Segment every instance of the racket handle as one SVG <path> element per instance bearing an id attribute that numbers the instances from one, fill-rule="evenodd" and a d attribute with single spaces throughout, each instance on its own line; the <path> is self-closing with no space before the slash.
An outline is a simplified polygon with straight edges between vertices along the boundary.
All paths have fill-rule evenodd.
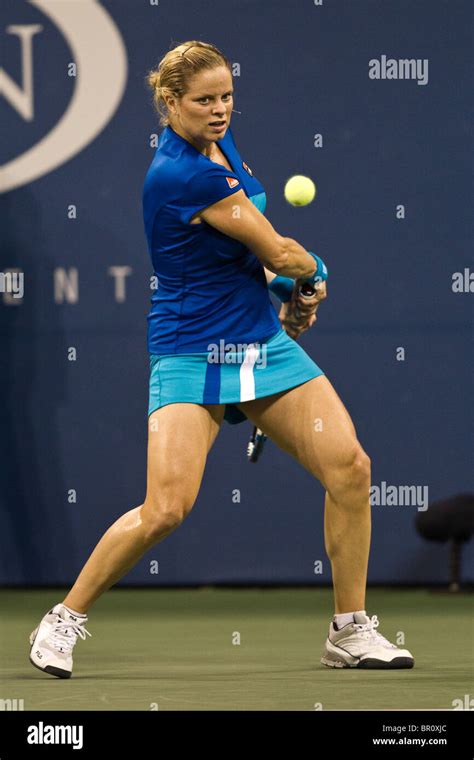
<path id="1" fill-rule="evenodd" d="M 315 295 L 316 291 L 316 289 L 311 285 L 307 283 L 304 283 L 300 286 L 299 291 L 299 295 L 303 298 L 311 298 Z"/>
<path id="2" fill-rule="evenodd" d="M 264 445 L 267 437 L 260 429 L 255 426 L 252 433 L 247 449 L 247 457 L 250 462 L 257 462 L 263 450 Z"/>

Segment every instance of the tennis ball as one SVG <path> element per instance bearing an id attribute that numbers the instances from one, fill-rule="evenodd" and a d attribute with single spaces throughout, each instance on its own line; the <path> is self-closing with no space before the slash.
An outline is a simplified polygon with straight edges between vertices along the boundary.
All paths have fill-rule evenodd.
<path id="1" fill-rule="evenodd" d="M 316 187 L 314 182 L 308 177 L 301 175 L 294 175 L 286 182 L 284 190 L 284 196 L 289 203 L 294 206 L 304 206 L 312 202 L 316 194 Z"/>

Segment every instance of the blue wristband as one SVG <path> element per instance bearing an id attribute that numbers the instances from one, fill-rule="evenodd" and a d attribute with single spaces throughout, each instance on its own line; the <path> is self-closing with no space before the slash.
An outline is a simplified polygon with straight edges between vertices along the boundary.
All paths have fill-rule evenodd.
<path id="1" fill-rule="evenodd" d="M 313 285 L 320 283 L 327 280 L 328 275 L 328 271 L 326 266 L 321 258 L 316 254 L 311 251 L 306 252 L 311 255 L 317 263 L 317 267 L 315 271 L 311 277 L 305 280 L 308 284 Z"/>
<path id="2" fill-rule="evenodd" d="M 291 278 L 278 275 L 269 283 L 268 287 L 281 302 L 287 302 L 291 300 L 295 281 Z"/>

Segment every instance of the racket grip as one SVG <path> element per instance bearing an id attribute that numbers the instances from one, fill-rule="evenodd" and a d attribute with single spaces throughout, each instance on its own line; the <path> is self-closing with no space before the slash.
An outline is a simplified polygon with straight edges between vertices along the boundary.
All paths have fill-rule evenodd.
<path id="1" fill-rule="evenodd" d="M 257 462 L 262 452 L 267 436 L 260 429 L 255 426 L 252 433 L 247 449 L 247 454 L 249 462 Z"/>
<path id="2" fill-rule="evenodd" d="M 299 295 L 303 298 L 308 298 L 308 299 L 313 297 L 316 291 L 316 289 L 311 285 L 307 283 L 303 283 L 299 288 Z"/>

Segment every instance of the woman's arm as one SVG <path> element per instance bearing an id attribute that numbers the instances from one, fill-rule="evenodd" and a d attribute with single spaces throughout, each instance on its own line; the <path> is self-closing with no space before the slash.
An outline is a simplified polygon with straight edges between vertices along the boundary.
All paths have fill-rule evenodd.
<path id="1" fill-rule="evenodd" d="M 293 278 L 308 278 L 315 273 L 317 267 L 314 258 L 295 240 L 279 235 L 268 220 L 247 197 L 242 189 L 201 211 L 199 215 L 205 222 L 214 227 L 224 234 L 240 241 L 250 249 L 270 272 Z"/>

